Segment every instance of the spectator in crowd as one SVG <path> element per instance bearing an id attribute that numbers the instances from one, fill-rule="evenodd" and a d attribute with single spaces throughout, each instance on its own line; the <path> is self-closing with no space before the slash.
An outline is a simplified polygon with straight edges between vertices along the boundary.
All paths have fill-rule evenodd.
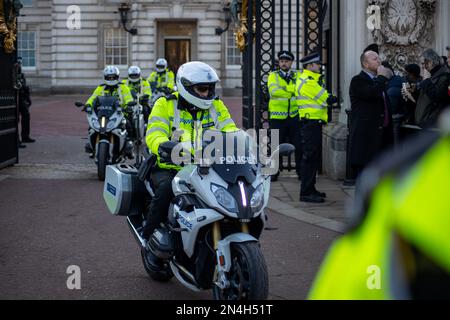
<path id="1" fill-rule="evenodd" d="M 448 65 L 444 65 L 440 56 L 432 49 L 427 49 L 422 55 L 421 60 L 424 69 L 432 76 L 423 80 L 420 86 L 420 91 L 415 114 L 415 120 L 418 126 L 425 128 L 431 128 L 436 126 L 438 117 L 445 108 L 450 105 L 450 100 L 448 94 L 448 88 L 450 84 L 450 71 Z"/>
<path id="2" fill-rule="evenodd" d="M 389 111 L 388 100 L 386 89 L 389 81 L 393 76 L 393 72 L 381 65 L 381 61 L 377 53 L 373 51 L 367 51 L 361 55 L 360 60 L 362 69 L 361 73 L 353 78 L 350 85 L 351 111 L 349 150 L 349 162 L 355 172 L 356 176 L 388 145 L 392 143 L 393 138 L 392 123 L 391 115 Z"/>
<path id="3" fill-rule="evenodd" d="M 415 124 L 414 116 L 417 102 L 419 96 L 420 90 L 420 84 L 423 80 L 421 74 L 421 70 L 419 65 L 415 64 L 409 64 L 405 66 L 406 80 L 402 88 L 403 103 L 405 108 L 405 123 L 410 124 Z"/>
<path id="4" fill-rule="evenodd" d="M 390 63 L 384 60 L 381 65 L 388 69 L 392 72 L 393 76 L 388 83 L 386 92 L 389 99 L 389 104 L 392 115 L 404 115 L 404 112 L 402 102 L 402 96 L 401 92 L 402 86 L 405 80 L 404 78 L 400 76 L 395 74 L 394 70 Z"/>
<path id="5" fill-rule="evenodd" d="M 392 120 L 394 143 L 396 145 L 398 145 L 400 138 L 400 127 L 404 118 L 406 113 L 405 108 L 404 101 L 402 98 L 402 86 L 405 81 L 403 77 L 396 75 L 394 70 L 390 63 L 385 61 L 381 63 L 383 66 L 392 72 L 393 76 L 389 81 L 387 85 L 386 94 L 388 99 L 389 111 L 392 116 Z"/>

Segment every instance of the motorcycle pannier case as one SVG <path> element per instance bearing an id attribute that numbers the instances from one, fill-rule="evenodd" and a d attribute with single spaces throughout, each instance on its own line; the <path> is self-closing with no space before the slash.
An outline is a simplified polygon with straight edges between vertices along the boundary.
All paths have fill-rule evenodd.
<path id="1" fill-rule="evenodd" d="M 144 184 L 138 178 L 138 170 L 132 166 L 124 164 L 107 166 L 104 187 L 103 196 L 109 210 L 113 215 L 124 216 L 130 216 L 140 214 L 143 212 L 145 204 L 145 195 L 146 189 Z"/>

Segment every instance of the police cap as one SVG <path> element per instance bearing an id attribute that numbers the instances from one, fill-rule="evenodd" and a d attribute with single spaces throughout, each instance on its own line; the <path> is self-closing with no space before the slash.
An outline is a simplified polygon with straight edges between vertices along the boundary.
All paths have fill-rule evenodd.
<path id="1" fill-rule="evenodd" d="M 321 58 L 319 53 L 313 53 L 307 56 L 306 56 L 302 59 L 299 61 L 304 65 L 305 65 L 313 63 L 321 64 Z"/>
<path id="2" fill-rule="evenodd" d="M 278 53 L 278 58 L 279 60 L 283 59 L 293 61 L 295 59 L 294 54 L 289 51 L 283 50 Z"/>

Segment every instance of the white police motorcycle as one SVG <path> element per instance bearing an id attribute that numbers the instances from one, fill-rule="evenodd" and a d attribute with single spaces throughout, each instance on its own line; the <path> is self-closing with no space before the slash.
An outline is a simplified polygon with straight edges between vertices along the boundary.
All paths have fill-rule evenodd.
<path id="1" fill-rule="evenodd" d="M 79 102 L 74 103 L 78 107 L 82 107 L 87 114 L 87 119 L 89 124 L 88 137 L 88 143 L 86 146 L 86 153 L 94 153 L 94 158 L 98 169 L 97 171 L 99 180 L 103 181 L 105 177 L 107 165 L 119 163 L 124 161 L 128 158 L 133 158 L 133 142 L 129 140 L 126 125 L 126 120 L 124 115 L 120 106 L 120 102 L 115 96 L 100 96 L 95 99 L 92 107 L 86 107 L 83 103 Z M 131 101 L 128 106 L 133 107 L 137 104 Z"/>
<path id="2" fill-rule="evenodd" d="M 155 155 L 146 160 L 139 170 L 129 165 L 108 166 L 104 188 L 104 199 L 111 213 L 115 215 L 126 216 L 129 227 L 140 246 L 142 258 L 145 269 L 152 279 L 162 282 L 168 281 L 174 276 L 186 287 L 195 291 L 213 289 L 214 298 L 220 300 L 265 300 L 268 295 L 268 274 L 266 264 L 260 246 L 259 239 L 265 227 L 266 217 L 264 210 L 268 204 L 270 189 L 270 175 L 262 173 L 264 166 L 257 161 L 247 161 L 255 158 L 250 150 L 258 150 L 254 143 L 252 147 L 245 143 L 245 155 L 227 152 L 227 156 L 208 163 L 185 165 L 172 181 L 173 192 L 175 196 L 169 208 L 167 221 L 156 229 L 148 242 L 140 236 L 146 207 L 154 194 L 149 175 L 156 162 Z M 285 144 L 279 147 L 278 153 L 290 154 L 295 150 L 293 146 Z M 174 153 L 169 151 L 160 154 L 161 161 L 170 162 Z M 227 139 L 243 139 L 242 131 L 235 133 L 227 133 Z M 213 154 L 219 149 L 215 148 Z"/>

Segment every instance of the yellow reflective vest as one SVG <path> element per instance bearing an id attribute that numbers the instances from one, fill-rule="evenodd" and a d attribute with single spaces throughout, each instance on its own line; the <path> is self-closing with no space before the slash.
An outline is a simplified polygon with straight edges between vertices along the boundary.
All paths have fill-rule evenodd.
<path id="1" fill-rule="evenodd" d="M 99 96 L 115 96 L 119 98 L 120 104 L 126 114 L 128 108 L 127 103 L 134 101 L 130 89 L 124 83 L 119 83 L 112 91 L 110 87 L 103 84 L 97 87 L 89 99 L 87 100 L 86 105 L 93 105 L 94 100 Z"/>
<path id="2" fill-rule="evenodd" d="M 319 80 L 322 75 L 305 69 L 297 80 L 295 93 L 296 92 L 297 105 L 299 110 L 300 119 L 323 120 L 326 124 L 328 121 L 328 108 L 327 101 L 329 94 L 326 89 L 319 84 Z"/>
<path id="3" fill-rule="evenodd" d="M 420 265 L 416 265 L 411 250 L 412 245 L 450 276 L 450 201 L 449 192 L 450 170 L 450 137 L 444 137 L 433 144 L 425 154 L 420 157 L 407 172 L 389 173 L 384 176 L 371 195 L 364 220 L 356 229 L 344 235 L 333 244 L 325 259 L 309 294 L 309 299 L 320 300 L 377 300 L 410 299 L 400 295 L 405 286 L 401 286 L 402 272 L 408 280 L 413 280 Z M 408 245 L 398 250 L 398 238 Z"/>
<path id="4" fill-rule="evenodd" d="M 154 94 L 153 90 L 166 87 L 172 90 L 174 89 L 175 83 L 175 77 L 173 72 L 168 69 L 166 69 L 166 71 L 162 73 L 159 73 L 155 71 L 150 74 L 147 80 L 149 82 L 152 92 Z"/>
<path id="5" fill-rule="evenodd" d="M 139 95 L 140 96 L 148 94 L 150 98 L 151 94 L 152 95 L 151 91 L 150 86 L 147 80 L 143 79 L 142 78 L 139 82 L 133 83 L 127 79 L 122 82 L 122 83 L 127 86 L 130 90 L 133 96 L 137 96 L 138 93 Z"/>
<path id="6" fill-rule="evenodd" d="M 196 150 L 201 150 L 203 131 L 207 129 L 218 130 L 224 132 L 234 132 L 239 130 L 232 119 L 227 108 L 221 100 L 214 100 L 213 107 L 208 110 L 199 110 L 196 115 L 198 120 L 194 122 L 194 119 L 190 112 L 178 109 L 178 92 L 172 95 L 158 99 L 153 108 L 149 118 L 146 136 L 146 143 L 151 153 L 158 156 L 158 167 L 165 169 L 172 169 L 179 170 L 180 167 L 163 163 L 160 162 L 158 151 L 160 144 L 171 140 L 173 132 L 181 132 L 181 136 L 177 142 L 190 142 L 192 154 Z"/>
<path id="7" fill-rule="evenodd" d="M 269 113 L 270 119 L 277 120 L 285 120 L 290 117 L 291 118 L 298 117 L 298 109 L 296 105 L 295 91 L 295 87 L 296 79 L 300 76 L 300 72 L 293 72 L 293 79 L 288 83 L 284 80 L 280 74 L 280 70 L 275 72 L 270 73 L 268 80 L 268 89 L 270 97 L 269 106 Z"/>

